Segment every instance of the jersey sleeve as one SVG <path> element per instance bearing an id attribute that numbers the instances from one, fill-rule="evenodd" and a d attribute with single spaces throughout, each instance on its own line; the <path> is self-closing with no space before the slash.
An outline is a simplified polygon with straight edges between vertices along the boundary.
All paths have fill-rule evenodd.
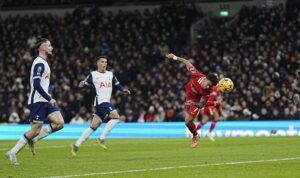
<path id="1" fill-rule="evenodd" d="M 210 94 L 208 98 L 205 106 L 215 106 L 220 105 L 221 102 L 216 100 L 216 99 L 220 94 L 220 92 L 219 92 L 214 89 Z"/>
<path id="2" fill-rule="evenodd" d="M 52 100 L 51 99 L 51 96 L 47 94 L 46 90 L 45 92 L 44 90 L 40 84 L 40 82 L 42 78 L 43 74 L 45 70 L 45 65 L 42 63 L 38 63 L 36 64 L 35 65 L 33 71 L 33 86 L 42 96 L 43 97 L 48 101 Z"/>
<path id="3" fill-rule="evenodd" d="M 92 85 L 93 81 L 92 75 L 90 72 L 87 77 L 86 77 L 84 81 L 85 85 Z"/>
<path id="4" fill-rule="evenodd" d="M 201 73 L 193 66 L 192 66 L 188 68 L 188 72 L 189 74 L 192 78 L 197 77 L 205 77 L 205 75 Z"/>
<path id="5" fill-rule="evenodd" d="M 46 93 L 40 84 L 41 79 L 39 78 L 35 78 L 33 82 L 33 85 L 34 87 L 42 96 L 43 97 L 48 101 L 52 100 L 51 99 L 51 96 Z"/>
<path id="6" fill-rule="evenodd" d="M 36 64 L 35 65 L 33 71 L 33 79 L 37 79 L 37 78 L 41 79 L 43 74 L 45 70 L 45 65 L 42 63 L 38 63 Z"/>
<path id="7" fill-rule="evenodd" d="M 123 91 L 124 89 L 124 88 L 120 83 L 114 74 L 113 73 L 113 77 L 112 81 L 114 88 L 115 86 L 117 90 Z"/>

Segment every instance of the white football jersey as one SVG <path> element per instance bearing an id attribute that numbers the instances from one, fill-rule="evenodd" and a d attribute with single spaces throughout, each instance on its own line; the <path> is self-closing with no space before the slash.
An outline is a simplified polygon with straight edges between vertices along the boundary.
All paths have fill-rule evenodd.
<path id="1" fill-rule="evenodd" d="M 43 90 L 51 97 L 51 96 L 49 93 L 50 75 L 51 71 L 47 61 L 42 58 L 38 56 L 33 62 L 31 69 L 30 81 L 31 89 L 28 101 L 28 104 L 32 104 L 38 102 L 48 102 L 34 87 L 33 85 L 34 79 L 39 78 L 40 80 L 40 84 Z"/>
<path id="2" fill-rule="evenodd" d="M 93 71 L 86 77 L 85 82 L 85 84 L 93 85 L 94 88 L 96 92 L 96 96 L 94 102 L 94 104 L 95 106 L 104 102 L 110 102 L 112 93 L 113 86 L 119 85 L 120 84 L 116 78 L 111 71 L 106 71 L 102 73 L 98 71 Z"/>

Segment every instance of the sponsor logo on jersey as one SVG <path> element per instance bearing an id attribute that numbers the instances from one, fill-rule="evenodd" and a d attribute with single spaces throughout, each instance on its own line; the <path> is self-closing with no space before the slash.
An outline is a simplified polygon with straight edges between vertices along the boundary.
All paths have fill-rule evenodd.
<path id="1" fill-rule="evenodd" d="M 111 88 L 112 87 L 112 83 L 110 82 L 101 82 L 100 84 L 100 88 L 103 88 L 101 87 L 106 88 Z"/>

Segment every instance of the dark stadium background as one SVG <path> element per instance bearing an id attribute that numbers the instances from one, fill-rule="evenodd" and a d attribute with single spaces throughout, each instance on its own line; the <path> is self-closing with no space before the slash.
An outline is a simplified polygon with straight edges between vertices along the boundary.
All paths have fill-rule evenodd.
<path id="1" fill-rule="evenodd" d="M 0 0 L 0 177 L 99 177 L 128 178 L 142 177 L 169 178 L 195 177 L 208 178 L 216 177 L 229 178 L 300 178 L 300 139 L 300 66 L 300 0 L 165 0 L 30 0 Z M 29 79 L 31 66 L 36 54 L 34 43 L 38 35 L 47 38 L 53 43 L 55 56 L 49 62 L 51 73 L 50 89 L 66 122 L 63 129 L 36 143 L 36 155 L 33 157 L 27 146 L 17 155 L 19 166 L 12 165 L 5 155 L 17 142 L 23 139 L 23 134 L 29 129 L 27 100 L 30 89 Z M 191 134 L 184 122 L 185 113 L 183 104 L 185 100 L 184 84 L 190 79 L 186 70 L 178 61 L 165 60 L 164 55 L 170 52 L 188 59 L 203 73 L 217 72 L 221 77 L 230 77 L 235 85 L 233 92 L 223 96 L 223 122 L 219 122 L 213 132 L 216 142 L 211 142 L 206 136 L 211 125 L 209 121 L 198 133 L 201 137 L 197 148 L 191 149 Z M 119 110 L 123 123 L 116 125 L 106 139 L 107 150 L 101 149 L 95 142 L 108 124 L 102 124 L 80 148 L 76 157 L 72 156 L 70 147 L 90 125 L 92 119 L 94 94 L 92 88 L 78 89 L 78 84 L 91 70 L 95 70 L 95 59 L 102 54 L 108 56 L 109 70 L 113 70 L 120 82 L 132 91 L 131 97 L 114 92 L 112 101 Z M 42 128 L 49 128 L 47 123 Z"/>
<path id="2" fill-rule="evenodd" d="M 33 45 L 36 36 L 42 36 L 50 39 L 53 43 L 55 56 L 50 62 L 52 73 L 51 80 L 53 92 L 67 123 L 76 116 L 88 121 L 92 118 L 94 93 L 91 88 L 79 90 L 77 86 L 79 81 L 91 70 L 95 69 L 95 57 L 102 55 L 107 55 L 109 59 L 109 68 L 113 70 L 120 81 L 133 92 L 133 96 L 126 96 L 115 94 L 112 101 L 119 110 L 124 122 L 159 122 L 184 121 L 184 85 L 188 80 L 188 75 L 184 67 L 177 63 L 166 61 L 163 56 L 168 52 L 172 52 L 178 55 L 190 59 L 202 73 L 215 72 L 223 76 L 231 78 L 235 84 L 234 92 L 224 96 L 223 113 L 223 120 L 300 120 L 300 108 L 297 99 L 300 90 L 299 83 L 300 73 L 299 64 L 300 58 L 299 1 L 274 1 L 270 0 L 262 1 L 221 1 L 217 0 L 205 1 L 144 1 L 140 0 L 130 1 L 107 0 L 103 1 L 89 0 L 26 0 L 22 1 L 8 0 L 1 1 L 0 37 L 0 123 L 28 123 L 27 95 L 30 89 L 29 82 L 29 74 L 31 63 L 36 54 Z M 212 14 L 206 12 L 210 9 L 201 9 L 200 5 L 209 3 L 217 4 L 217 11 Z M 240 9 L 236 10 L 233 3 L 258 3 L 254 6 L 244 6 Z M 229 16 L 222 17 L 218 16 L 220 11 L 229 11 Z"/>

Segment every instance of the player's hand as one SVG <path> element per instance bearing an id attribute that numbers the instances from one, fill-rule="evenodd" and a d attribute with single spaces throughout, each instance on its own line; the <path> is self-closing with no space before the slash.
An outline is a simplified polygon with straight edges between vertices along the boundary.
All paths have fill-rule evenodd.
<path id="1" fill-rule="evenodd" d="M 173 60 L 175 56 L 176 58 L 177 56 L 172 53 L 168 53 L 170 54 L 166 54 L 165 56 L 168 60 L 169 59 Z"/>
<path id="2" fill-rule="evenodd" d="M 79 83 L 79 88 L 80 88 L 84 87 L 85 83 L 86 82 L 82 81 Z"/>
<path id="3" fill-rule="evenodd" d="M 51 103 L 49 104 L 53 104 L 51 105 L 56 106 L 57 105 L 56 100 L 52 98 L 49 102 Z"/>
<path id="4" fill-rule="evenodd" d="M 126 94 L 130 94 L 129 95 L 131 94 L 130 89 L 129 91 L 126 87 L 122 92 Z"/>

